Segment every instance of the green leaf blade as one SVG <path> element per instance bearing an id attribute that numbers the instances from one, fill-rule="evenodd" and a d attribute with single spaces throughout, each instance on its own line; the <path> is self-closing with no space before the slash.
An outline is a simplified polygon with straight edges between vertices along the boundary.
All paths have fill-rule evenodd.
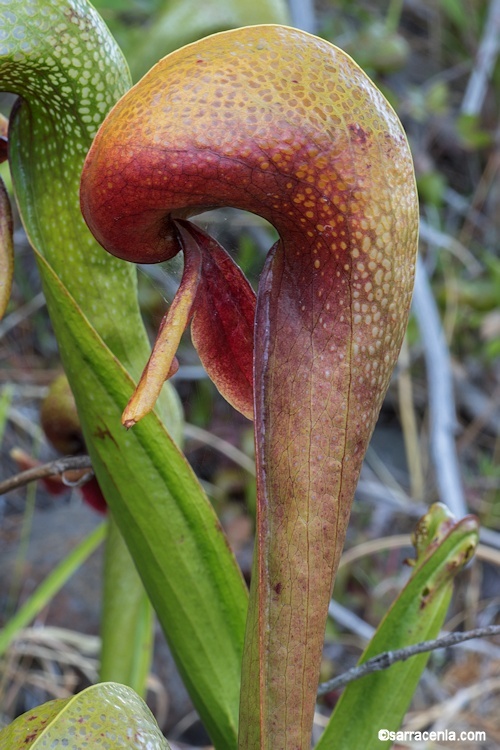
<path id="1" fill-rule="evenodd" d="M 419 524 L 415 536 L 417 557 L 413 574 L 383 619 L 360 660 L 361 664 L 383 652 L 390 651 L 437 637 L 445 619 L 452 594 L 454 577 L 471 558 L 478 540 L 477 520 L 470 515 L 456 522 L 443 505 L 434 504 Z M 392 665 L 389 669 L 370 674 L 348 685 L 337 704 L 329 723 L 315 750 L 351 750 L 359 747 L 368 750 L 391 746 L 391 741 L 381 742 L 376 734 L 378 729 L 397 731 L 404 717 L 429 657 L 428 652 Z"/>
<path id="2" fill-rule="evenodd" d="M 159 616 L 196 706 L 219 749 L 236 747 L 240 669 L 247 601 L 246 587 L 214 513 L 194 475 L 157 416 L 127 435 L 119 418 L 150 350 L 138 305 L 135 268 L 105 254 L 89 233 L 79 210 L 79 182 L 83 160 L 104 114 L 131 83 L 124 57 L 96 12 L 83 0 L 10 0 L 3 21 L 3 38 L 0 44 L 0 87 L 22 96 L 10 120 L 10 160 L 16 197 L 27 234 L 36 251 L 48 307 L 97 478 Z M 172 387 L 165 385 L 158 410 L 175 439 L 180 440 L 182 429 L 178 401 Z"/>
<path id="3" fill-rule="evenodd" d="M 82 425 L 99 481 L 137 566 L 147 591 L 160 619 L 189 692 L 217 748 L 234 748 L 236 744 L 240 672 L 247 604 L 246 586 L 214 512 L 191 469 L 155 414 L 149 416 L 127 433 L 117 418 L 126 403 L 132 385 L 129 377 L 96 334 L 73 300 L 46 264 L 42 263 L 47 302 L 61 311 L 56 324 L 56 333 L 63 352 L 72 352 L 64 361 L 66 371 L 76 384 L 75 398 L 86 403 L 82 416 Z"/>

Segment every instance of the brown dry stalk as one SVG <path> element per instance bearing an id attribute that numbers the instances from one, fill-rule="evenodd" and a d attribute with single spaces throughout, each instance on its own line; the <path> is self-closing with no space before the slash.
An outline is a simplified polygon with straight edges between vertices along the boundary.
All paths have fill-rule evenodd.
<path id="1" fill-rule="evenodd" d="M 363 663 L 319 685 L 318 692 L 319 696 L 340 688 L 355 680 L 374 672 L 388 668 L 397 662 L 404 661 L 413 656 L 438 649 L 452 646 L 476 638 L 482 638 L 500 634 L 500 626 L 493 625 L 462 632 L 450 633 L 434 639 L 425 641 L 392 651 L 383 652 Z"/>
<path id="2" fill-rule="evenodd" d="M 1 482 L 0 483 L 0 495 L 1 495 L 35 481 L 49 477 L 57 476 L 61 476 L 63 483 L 72 486 L 80 484 L 84 478 L 87 480 L 92 476 L 92 467 L 90 459 L 88 455 L 83 455 L 79 456 L 67 456 L 48 463 L 37 466 L 21 472 Z"/>

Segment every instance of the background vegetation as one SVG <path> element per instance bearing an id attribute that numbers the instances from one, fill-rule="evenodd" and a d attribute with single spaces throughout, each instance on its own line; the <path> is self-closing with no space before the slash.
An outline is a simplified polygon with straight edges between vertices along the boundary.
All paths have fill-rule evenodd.
<path id="1" fill-rule="evenodd" d="M 493 0 L 393 0 L 389 2 L 320 1 L 314 7 L 315 32 L 347 50 L 380 86 L 403 120 L 412 147 L 421 203 L 421 277 L 407 340 L 366 461 L 353 512 L 344 561 L 336 585 L 323 666 L 324 680 L 355 663 L 362 646 L 409 574 L 402 562 L 410 553 L 407 536 L 427 505 L 440 498 L 458 512 L 468 510 L 478 515 L 485 530 L 478 560 L 461 576 L 448 625 L 449 630 L 500 623 L 500 260 L 498 249 L 500 215 L 499 146 L 500 67 L 497 63 L 500 40 L 500 3 Z M 97 553 L 10 647 L 0 666 L 0 705 L 4 721 L 50 698 L 66 696 L 96 679 L 100 560 Z M 49 386 L 61 369 L 29 245 L 19 225 L 16 231 L 16 272 L 13 298 L 0 328 L 0 479 L 16 473 L 18 466 L 11 455 L 14 448 L 44 462 L 59 455 L 41 428 L 40 411 Z M 246 575 L 250 569 L 254 508 L 253 439 L 250 424 L 223 402 L 203 373 L 187 337 L 180 353 L 181 367 L 175 381 L 186 412 L 186 452 L 214 503 Z M 42 485 L 32 485 L 0 498 L 0 626 L 78 540 L 99 523 L 99 516 L 82 502 L 78 488 L 55 496 Z M 485 729 L 490 744 L 463 744 L 464 749 L 500 746 L 500 722 L 496 708 L 500 686 L 500 643 L 473 642 L 470 646 L 433 656 L 406 723 L 413 728 Z M 169 27 L 160 44 L 158 30 L 166 13 L 183 4 L 156 0 L 101 0 L 95 3 L 125 51 L 136 79 L 158 58 L 188 40 L 180 27 Z M 202 745 L 206 740 L 179 682 L 160 634 L 148 697 L 162 728 L 172 740 Z M 256 217 L 228 210 L 202 216 L 200 220 L 234 255 L 252 282 L 256 279 L 274 234 Z M 177 283 L 170 268 L 144 267 L 140 279 L 143 312 L 152 336 Z M 338 696 L 331 692 L 318 705 L 317 732 Z M 65 453 L 82 448 L 75 428 L 71 447 L 64 443 L 58 447 Z M 449 367 L 453 392 L 445 392 Z M 428 282 L 433 286 L 431 302 L 425 294 Z M 434 326 L 436 308 L 442 328 Z"/>

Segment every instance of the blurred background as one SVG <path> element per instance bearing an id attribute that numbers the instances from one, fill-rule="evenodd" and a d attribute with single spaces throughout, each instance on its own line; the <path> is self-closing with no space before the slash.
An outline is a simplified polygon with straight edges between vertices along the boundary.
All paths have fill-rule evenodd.
<path id="1" fill-rule="evenodd" d="M 403 559 L 413 555 L 408 536 L 427 506 L 440 499 L 457 514 L 476 513 L 482 525 L 482 543 L 476 561 L 459 577 L 447 629 L 462 629 L 500 623 L 500 64 L 500 0 L 323 0 L 309 1 L 233 0 L 97 0 L 96 5 L 126 54 L 135 81 L 166 53 L 201 36 L 234 26 L 265 22 L 285 22 L 318 34 L 347 51 L 373 79 L 397 111 L 406 130 L 414 158 L 421 209 L 420 261 L 412 314 L 406 340 L 362 472 L 326 637 L 322 680 L 353 666 L 377 623 L 410 573 Z M 32 463 L 84 450 L 75 414 L 68 424 L 52 426 L 46 399 L 62 371 L 32 252 L 22 229 L 17 222 L 15 283 L 7 314 L 0 323 L 0 482 Z M 97 551 L 10 646 L 0 661 L 0 723 L 52 697 L 64 697 L 98 679 L 101 554 Z M 247 578 L 252 556 L 255 496 L 252 426 L 221 399 L 203 371 L 187 334 L 179 351 L 180 369 L 174 380 L 186 413 L 185 452 L 214 504 Z M 0 626 L 4 625 L 50 571 L 102 518 L 78 489 L 37 483 L 0 496 Z M 500 639 L 433 654 L 406 723 L 411 728 L 485 729 L 488 741 L 460 744 L 462 749 L 500 748 L 500 719 L 497 708 L 500 689 Z M 159 631 L 148 699 L 164 732 L 174 741 L 197 747 L 209 742 L 190 705 Z M 274 230 L 255 216 L 229 209 L 202 215 L 198 221 L 232 254 L 255 287 L 266 253 L 275 240 Z M 173 263 L 139 268 L 139 288 L 143 314 L 152 338 L 179 281 L 180 266 Z M 332 692 L 319 701 L 315 731 L 319 733 L 338 695 Z M 4 112 L 11 100 L 2 98 Z"/>

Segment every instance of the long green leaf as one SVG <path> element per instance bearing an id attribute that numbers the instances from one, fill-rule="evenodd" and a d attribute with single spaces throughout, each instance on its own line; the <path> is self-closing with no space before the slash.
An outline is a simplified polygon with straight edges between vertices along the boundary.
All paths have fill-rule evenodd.
<path id="1" fill-rule="evenodd" d="M 385 616 L 360 660 L 360 664 L 381 653 L 435 638 L 438 634 L 446 616 L 452 592 L 454 577 L 470 559 L 478 542 L 478 528 L 476 519 L 470 515 L 457 522 L 442 504 L 434 504 L 421 520 L 415 533 L 417 556 L 412 576 Z M 392 746 L 392 740 L 380 741 L 376 730 L 398 731 L 429 657 L 427 653 L 395 664 L 386 670 L 368 675 L 348 685 L 341 697 L 326 729 L 315 750 L 352 750 L 358 748 L 369 750 Z"/>
<path id="2" fill-rule="evenodd" d="M 100 249 L 88 233 L 79 211 L 79 178 L 83 160 L 98 126 L 106 112 L 131 83 L 123 57 L 98 16 L 85 2 L 40 1 L 6 2 L 0 17 L 1 30 L 0 55 L 0 87 L 23 97 L 14 106 L 9 128 L 9 156 L 14 188 L 23 223 L 31 242 L 52 264 L 57 273 L 77 296 L 100 333 L 132 372 L 138 351 L 147 352 L 147 342 L 136 301 L 136 280 L 133 271 L 114 262 L 102 261 Z M 128 570 L 122 569 L 121 575 L 128 579 Z M 58 310 L 50 310 L 52 317 L 57 318 Z"/>
<path id="3" fill-rule="evenodd" d="M 47 303 L 98 480 L 160 618 L 192 697 L 218 747 L 235 748 L 241 656 L 246 608 L 246 588 L 214 514 L 195 478 L 157 416 L 127 435 L 120 423 L 120 414 L 133 388 L 131 377 L 137 377 L 150 350 L 138 307 L 135 268 L 105 254 L 89 233 L 79 211 L 79 182 L 83 160 L 103 116 L 131 84 L 124 58 L 97 13 L 83 0 L 7 0 L 0 18 L 0 87 L 23 96 L 12 115 L 9 131 L 11 169 L 19 209 L 31 244 L 36 247 Z M 166 386 L 159 409 L 175 439 L 180 437 L 179 401 L 171 388 Z"/>
<path id="4" fill-rule="evenodd" d="M 128 433 L 117 418 L 125 406 L 133 384 L 126 372 L 111 354 L 53 271 L 42 260 L 44 287 L 49 307 L 61 311 L 54 323 L 61 350 L 72 354 L 65 359 L 65 368 L 74 385 L 76 400 L 86 404 L 82 412 L 82 426 L 99 481 L 133 557 L 171 645 L 184 681 L 217 747 L 234 749 L 236 740 L 241 656 L 247 604 L 246 588 L 216 516 L 191 469 L 155 414 L 150 415 Z"/>

